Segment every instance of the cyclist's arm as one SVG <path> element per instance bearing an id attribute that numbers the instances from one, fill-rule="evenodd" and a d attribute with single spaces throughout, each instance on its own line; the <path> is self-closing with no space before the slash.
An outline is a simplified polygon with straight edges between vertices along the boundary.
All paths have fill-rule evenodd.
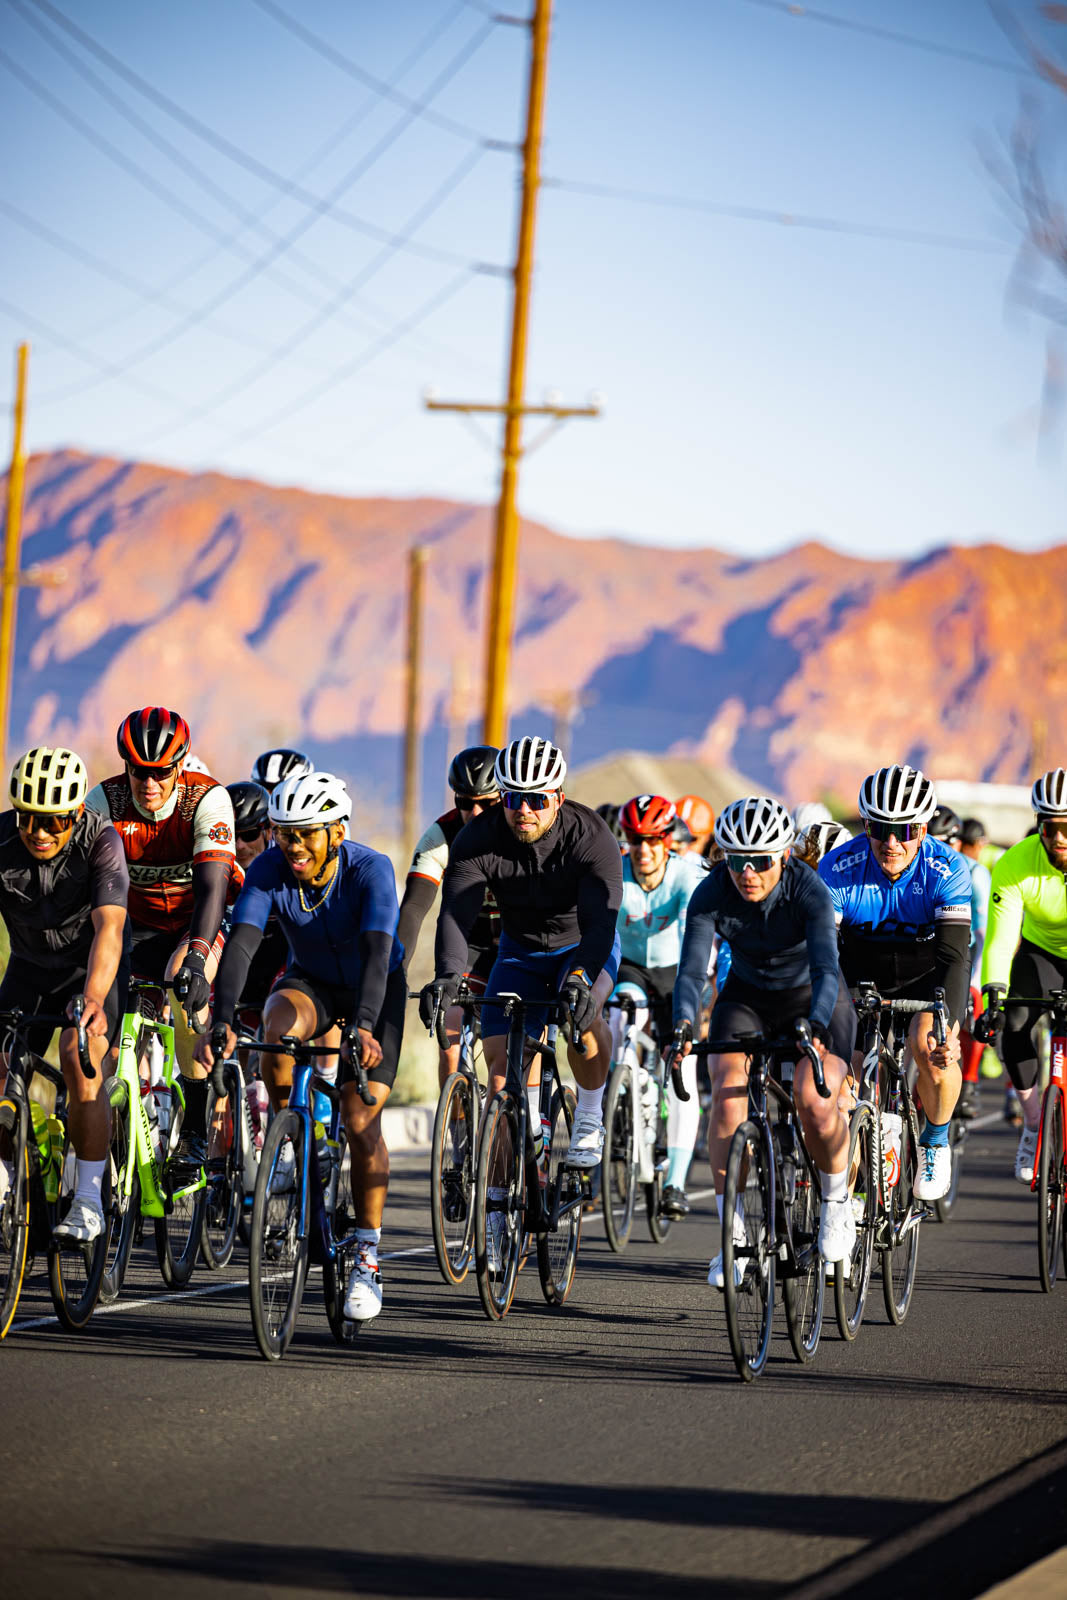
<path id="1" fill-rule="evenodd" d="M 595 981 L 610 957 L 615 938 L 623 887 L 622 857 L 614 837 L 605 829 L 598 828 L 583 850 L 582 863 L 584 868 L 578 883 L 576 908 L 579 931 L 579 944 L 573 955 L 573 967 L 584 969 L 591 981 Z"/>
<path id="2" fill-rule="evenodd" d="M 438 919 L 435 943 L 435 975 L 440 976 L 456 976 L 466 971 L 468 963 L 469 935 L 482 909 L 488 879 L 480 858 L 459 856 L 454 851 L 442 885 L 442 906 Z"/>
<path id="3" fill-rule="evenodd" d="M 405 950 L 405 965 L 409 963 L 415 949 L 423 921 L 433 904 L 438 890 L 438 882 L 412 873 L 408 875 L 403 899 L 400 906 L 397 935 Z"/>
<path id="4" fill-rule="evenodd" d="M 840 979 L 835 909 L 829 890 L 814 873 L 804 873 L 803 878 L 803 903 L 807 910 L 806 938 L 811 985 L 810 1019 L 813 1029 L 823 1042 L 827 1044 L 829 1026 L 837 999 Z"/>
<path id="5" fill-rule="evenodd" d="M 1002 873 L 999 869 L 1009 856 L 1009 851 L 994 868 L 988 912 L 987 930 L 982 962 L 981 977 L 982 988 L 992 983 L 1007 987 L 1010 977 L 1011 965 L 1019 943 L 1025 910 L 1021 883 L 1010 881 L 1010 868 Z"/>
<path id="6" fill-rule="evenodd" d="M 225 911 L 235 859 L 233 808 L 229 794 L 222 785 L 216 784 L 207 790 L 197 805 L 193 826 L 193 907 L 190 925 L 190 946 L 195 949 L 199 941 L 209 951 L 219 931 Z"/>
<path id="7" fill-rule="evenodd" d="M 364 875 L 359 934 L 361 977 L 356 1013 L 354 1020 L 359 1028 L 373 1033 L 384 1002 L 397 926 L 398 908 L 393 870 L 387 858 L 378 855 L 368 864 Z"/>
<path id="8" fill-rule="evenodd" d="M 232 925 L 223 951 L 214 985 L 213 1022 L 232 1025 L 238 1002 L 245 986 L 252 960 L 262 941 L 267 922 L 274 908 L 274 900 L 268 879 L 273 864 L 261 865 L 262 855 L 250 864 L 241 893 L 234 908 Z"/>
<path id="9" fill-rule="evenodd" d="M 716 927 L 716 911 L 711 882 L 706 879 L 694 892 L 690 900 L 673 997 L 673 1021 L 675 1027 L 687 1020 L 695 1031 L 701 1012 L 701 1004 Z"/>
<path id="10" fill-rule="evenodd" d="M 122 955 L 126 922 L 126 905 L 103 904 L 94 908 L 91 913 L 94 935 L 87 962 L 87 972 L 83 992 L 86 999 L 102 1010 L 116 978 Z"/>
<path id="11" fill-rule="evenodd" d="M 950 1025 L 955 1022 L 962 1023 L 965 1018 L 970 984 L 971 960 L 969 922 L 940 920 L 935 925 L 935 985 L 944 989 Z"/>

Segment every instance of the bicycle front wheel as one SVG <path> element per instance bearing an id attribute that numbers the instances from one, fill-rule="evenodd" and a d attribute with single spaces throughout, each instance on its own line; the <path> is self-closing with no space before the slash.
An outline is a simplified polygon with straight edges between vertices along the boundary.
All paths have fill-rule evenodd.
<path id="1" fill-rule="evenodd" d="M 96 1240 L 86 1244 L 50 1242 L 48 1252 L 48 1271 L 51 1294 L 59 1321 L 68 1331 L 79 1331 L 87 1325 L 99 1299 L 108 1250 L 108 1220 L 111 1208 L 111 1182 L 110 1163 L 104 1163 L 101 1200 L 105 1223 L 103 1231 Z M 53 1224 L 65 1217 L 75 1194 L 76 1159 L 68 1132 L 64 1144 L 64 1157 L 60 1193 L 54 1208 L 49 1205 Z"/>
<path id="2" fill-rule="evenodd" d="M 470 1267 L 474 1220 L 474 1190 L 478 1107 L 466 1074 L 457 1072 L 449 1075 L 441 1089 L 435 1118 L 431 1159 L 431 1215 L 433 1238 L 439 1269 L 444 1280 L 453 1286 L 463 1282 Z"/>
<path id="3" fill-rule="evenodd" d="M 16 1312 L 25 1270 L 28 1246 L 30 1205 L 27 1136 L 27 1119 L 20 1116 L 18 1104 L 13 1099 L 0 1099 L 0 1156 L 10 1169 L 10 1180 L 0 1200 L 0 1340 L 6 1336 Z"/>
<path id="4" fill-rule="evenodd" d="M 773 1320 L 775 1277 L 774 1233 L 768 1153 L 761 1129 L 749 1120 L 738 1129 L 729 1148 L 725 1180 L 722 1243 L 725 1306 L 731 1350 L 740 1377 L 748 1383 L 762 1372 L 769 1353 Z M 734 1221 L 741 1223 L 735 1240 Z"/>
<path id="5" fill-rule="evenodd" d="M 119 1079 L 124 1091 L 120 1099 L 111 1105 L 111 1129 L 108 1157 L 110 1181 L 110 1205 L 105 1214 L 107 1222 L 107 1241 L 104 1272 L 101 1283 L 100 1298 L 105 1304 L 113 1301 L 119 1294 L 126 1274 L 140 1212 L 140 1183 L 135 1161 L 131 1163 L 131 1147 L 134 1135 L 128 1089 L 123 1079 Z"/>
<path id="6" fill-rule="evenodd" d="M 227 1061 L 223 1070 L 225 1094 L 214 1098 L 208 1114 L 209 1155 L 205 1171 L 206 1187 L 202 1219 L 200 1246 L 204 1262 L 209 1270 L 219 1270 L 229 1262 L 235 1246 L 243 1203 L 243 1151 L 242 1146 L 243 1082 L 235 1061 Z"/>
<path id="7" fill-rule="evenodd" d="M 937 1221 L 942 1224 L 947 1223 L 958 1198 L 963 1157 L 966 1140 L 966 1125 L 957 1116 L 953 1116 L 950 1126 L 949 1139 L 951 1158 L 951 1173 L 949 1189 L 944 1196 L 933 1203 L 933 1209 Z"/>
<path id="8" fill-rule="evenodd" d="M 669 1233 L 673 1219 L 661 1210 L 663 1190 L 664 1168 L 658 1164 L 653 1182 L 644 1185 L 647 1220 L 650 1234 L 655 1243 L 662 1243 Z M 654 1156 L 659 1152 L 661 1160 L 666 1157 L 668 1133 L 668 1111 L 666 1097 L 661 1088 L 659 1095 L 659 1105 L 653 1120 L 654 1138 Z"/>
<path id="9" fill-rule="evenodd" d="M 267 1360 L 279 1360 L 286 1352 L 295 1331 L 307 1274 L 309 1250 L 309 1234 L 301 1229 L 301 1190 L 306 1163 L 305 1150 L 309 1124 L 298 1112 L 287 1108 L 276 1115 L 267 1132 L 260 1158 L 252 1214 L 250 1250 L 250 1298 L 253 1327 L 260 1351 Z"/>
<path id="10" fill-rule="evenodd" d="M 1038 1172 L 1038 1235 L 1040 1280 L 1043 1292 L 1051 1292 L 1056 1280 L 1063 1224 L 1065 1169 L 1064 1160 L 1064 1095 L 1059 1085 L 1052 1083 L 1048 1088 L 1042 1112 L 1040 1136 L 1041 1151 Z"/>
<path id="11" fill-rule="evenodd" d="M 558 1185 L 561 1213 L 556 1230 L 537 1234 L 537 1247 L 539 1274 L 543 1293 L 548 1304 L 559 1307 L 564 1304 L 572 1287 L 580 1241 L 582 1217 L 581 1174 L 564 1164 L 570 1143 L 576 1103 L 571 1092 L 558 1088 L 553 1092 L 551 1117 L 552 1131 L 550 1146 L 546 1153 L 547 1171 L 546 1195 L 554 1197 Z"/>
<path id="12" fill-rule="evenodd" d="M 821 1203 L 821 1193 L 818 1173 L 811 1158 L 799 1137 L 798 1129 L 797 1150 L 798 1157 L 794 1193 L 789 1208 L 795 1258 L 795 1273 L 783 1278 L 783 1298 L 790 1343 L 797 1361 L 807 1363 L 813 1359 L 820 1339 L 825 1292 L 826 1275 L 818 1244 Z"/>
<path id="13" fill-rule="evenodd" d="M 605 1232 L 609 1245 L 614 1252 L 620 1253 L 625 1249 L 631 1235 L 637 1188 L 637 1167 L 634 1150 L 634 1116 L 633 1075 L 628 1065 L 617 1064 L 612 1071 L 604 1101 L 605 1142 L 603 1155 L 601 1192 Z"/>
<path id="14" fill-rule="evenodd" d="M 904 1321 L 910 1305 L 916 1276 L 920 1225 L 913 1189 L 918 1169 L 918 1132 L 914 1107 L 907 1105 L 902 1108 L 904 1112 L 901 1140 L 900 1170 L 898 1182 L 888 1192 L 887 1220 L 891 1241 L 882 1254 L 883 1297 L 887 1314 L 891 1323 L 898 1326 Z"/>
<path id="15" fill-rule="evenodd" d="M 525 1175 L 519 1147 L 519 1116 L 512 1096 L 503 1090 L 493 1098 L 481 1132 L 475 1191 L 474 1242 L 478 1288 L 485 1314 L 492 1320 L 501 1320 L 511 1308 L 524 1230 L 525 1194 Z"/>
<path id="16" fill-rule="evenodd" d="M 856 1107 L 851 1117 L 848 1163 L 850 1198 L 857 1231 L 856 1243 L 850 1261 L 837 1263 L 834 1278 L 834 1297 L 837 1325 L 843 1339 L 850 1342 L 855 1339 L 862 1323 L 870 1279 L 878 1211 L 878 1173 L 880 1166 L 877 1125 L 870 1105 L 862 1103 Z"/>

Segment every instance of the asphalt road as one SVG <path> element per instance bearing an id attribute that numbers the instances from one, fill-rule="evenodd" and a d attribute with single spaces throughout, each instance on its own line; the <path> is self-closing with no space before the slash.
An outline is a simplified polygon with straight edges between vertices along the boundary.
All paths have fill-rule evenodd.
<path id="1" fill-rule="evenodd" d="M 996 1122 L 971 1135 L 958 1210 L 948 1227 L 923 1224 L 916 1295 L 903 1329 L 888 1326 L 875 1283 L 859 1341 L 848 1347 L 828 1324 L 814 1364 L 802 1368 L 792 1359 L 780 1311 L 769 1369 L 753 1386 L 739 1383 L 730 1358 L 721 1298 L 705 1286 L 706 1261 L 717 1245 L 713 1200 L 706 1194 L 662 1247 L 636 1233 L 625 1256 L 611 1255 L 598 1222 L 586 1225 L 574 1290 L 562 1313 L 544 1306 L 532 1262 L 502 1326 L 484 1319 L 473 1282 L 451 1291 L 440 1281 L 429 1244 L 426 1160 L 397 1158 L 383 1243 L 385 1311 L 352 1348 L 333 1344 L 313 1274 L 298 1335 L 281 1365 L 261 1361 L 251 1333 L 242 1259 L 218 1277 L 199 1271 L 189 1292 L 168 1299 L 149 1251 L 136 1255 L 122 1300 L 77 1337 L 57 1328 L 41 1273 L 26 1287 L 15 1325 L 0 1352 L 0 1481 L 4 1485 L 0 1591 L 7 1595 L 242 1597 L 323 1595 L 520 1597 L 798 1596 L 974 1596 L 1063 1542 L 1067 1481 L 1067 1282 L 1045 1297 L 1037 1284 L 1035 1199 L 1009 1176 L 1015 1134 Z M 708 1181 L 700 1163 L 690 1187 Z"/>

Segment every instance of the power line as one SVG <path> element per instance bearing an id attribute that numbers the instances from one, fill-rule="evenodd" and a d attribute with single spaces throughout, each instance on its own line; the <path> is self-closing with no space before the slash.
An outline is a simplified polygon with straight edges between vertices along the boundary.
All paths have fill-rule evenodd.
<path id="1" fill-rule="evenodd" d="M 828 232 L 977 253 L 1003 253 L 1010 247 L 995 240 L 981 240 L 923 230 L 876 224 L 855 223 L 843 219 L 714 201 L 663 193 L 560 178 L 546 177 L 541 180 L 544 187 L 577 194 L 667 208 L 691 211 L 741 220 L 780 225 L 788 228 Z"/>
<path id="2" fill-rule="evenodd" d="M 1017 76 L 1028 75 L 1028 69 L 1019 64 L 961 47 L 945 44 L 896 30 L 843 17 L 785 0 L 741 0 L 746 4 L 801 20 L 807 20 L 844 30 L 862 34 L 889 42 L 943 56 L 964 60 L 970 63 Z"/>

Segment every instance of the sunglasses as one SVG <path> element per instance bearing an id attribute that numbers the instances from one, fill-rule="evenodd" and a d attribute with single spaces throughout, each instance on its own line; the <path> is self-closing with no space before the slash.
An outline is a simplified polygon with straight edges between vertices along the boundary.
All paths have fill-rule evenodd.
<path id="1" fill-rule="evenodd" d="M 642 834 L 623 829 L 624 835 L 628 845 L 632 848 L 636 848 L 646 843 L 650 845 L 668 842 L 665 834 Z"/>
<path id="2" fill-rule="evenodd" d="M 274 825 L 274 840 L 279 843 L 310 843 L 319 832 L 325 831 L 325 825 L 320 824 L 306 827 L 293 827 Z"/>
<path id="3" fill-rule="evenodd" d="M 771 868 L 778 857 L 772 854 L 749 855 L 727 853 L 724 859 L 730 871 L 740 874 L 744 872 L 745 868 L 750 867 L 757 873 L 765 872 Z"/>
<path id="4" fill-rule="evenodd" d="M 475 805 L 479 805 L 484 809 L 497 805 L 499 801 L 499 795 L 492 795 L 470 796 L 454 794 L 454 804 L 458 810 L 471 810 Z"/>
<path id="5" fill-rule="evenodd" d="M 153 779 L 161 783 L 165 782 L 176 772 L 176 764 L 160 767 L 144 766 L 127 760 L 126 764 L 128 775 L 140 782 L 146 782 Z"/>
<path id="6" fill-rule="evenodd" d="M 1046 818 L 1039 820 L 1039 832 L 1046 837 L 1067 837 L 1067 818 Z"/>
<path id="7" fill-rule="evenodd" d="M 58 836 L 73 826 L 77 818 L 77 813 L 73 812 L 61 814 L 43 814 L 18 810 L 16 814 L 18 829 L 27 832 L 43 831 Z"/>
<path id="8" fill-rule="evenodd" d="M 255 829 L 250 831 L 244 831 L 238 830 L 236 836 L 239 841 L 247 843 L 256 842 L 261 837 L 262 829 Z"/>
<path id="9" fill-rule="evenodd" d="M 887 842 L 891 837 L 895 837 L 899 843 L 908 843 L 921 838 L 926 824 L 914 822 L 881 822 L 868 820 L 865 824 L 866 831 L 869 838 L 878 842 Z"/>
<path id="10" fill-rule="evenodd" d="M 539 812 L 548 808 L 556 791 L 539 793 L 519 792 L 504 792 L 501 797 L 504 805 L 507 809 L 515 811 L 520 810 L 524 804 L 532 811 Z"/>

